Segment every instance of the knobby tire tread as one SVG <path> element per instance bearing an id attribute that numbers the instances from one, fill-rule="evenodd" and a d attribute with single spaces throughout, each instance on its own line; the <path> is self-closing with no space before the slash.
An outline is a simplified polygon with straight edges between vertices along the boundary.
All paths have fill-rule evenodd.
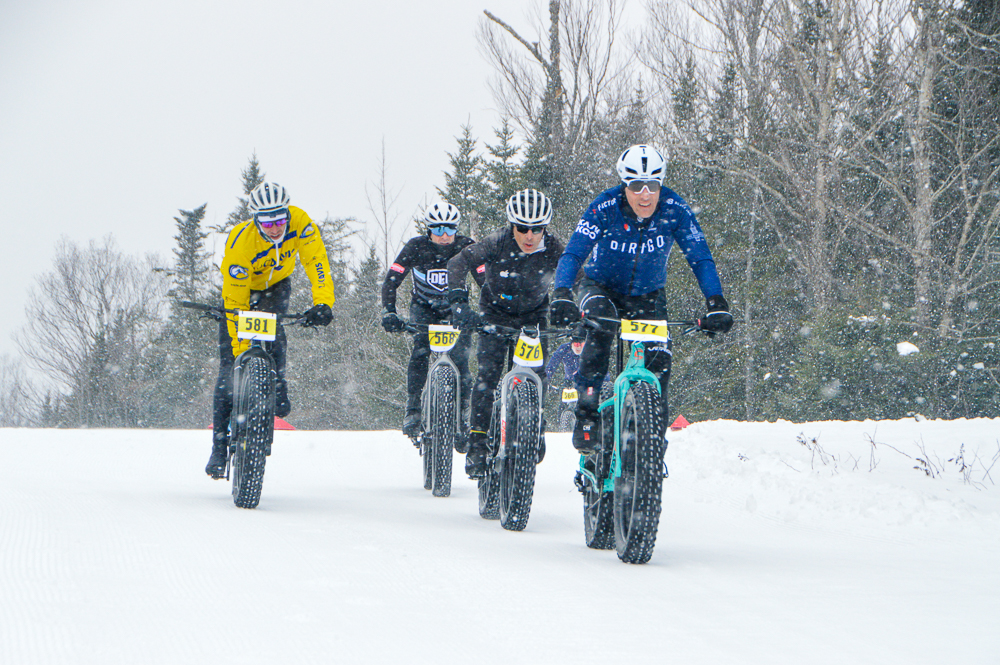
<path id="1" fill-rule="evenodd" d="M 449 366 L 442 366 L 435 370 L 432 380 L 432 389 L 430 422 L 432 426 L 432 439 L 429 453 L 432 480 L 431 487 L 433 495 L 437 497 L 449 497 L 451 488 L 454 444 L 457 428 L 455 402 L 456 396 L 456 375 Z"/>
<path id="2" fill-rule="evenodd" d="M 662 504 L 662 462 L 663 450 L 658 419 L 659 415 L 659 393 L 650 383 L 640 381 L 632 385 L 625 396 L 621 438 L 622 458 L 622 476 L 616 480 L 614 490 L 614 526 L 617 555 L 626 563 L 645 564 L 651 558 L 656 540 Z"/>
<path id="3" fill-rule="evenodd" d="M 605 550 L 615 549 L 614 510 L 613 492 L 604 492 L 603 487 L 604 480 L 607 475 L 606 471 L 598 474 L 598 486 L 594 487 L 590 480 L 585 480 L 583 493 L 584 501 L 585 544 L 590 548 Z M 596 467 L 608 464 L 603 460 L 599 460 L 596 454 L 593 459 Z"/>
<path id="4" fill-rule="evenodd" d="M 478 479 L 479 514 L 483 519 L 498 520 L 500 516 L 499 497 L 499 474 L 494 468 L 494 457 L 499 446 L 499 421 L 500 397 L 497 393 L 494 400 L 488 437 L 490 451 L 487 461 L 487 469 L 485 477 Z"/>
<path id="5" fill-rule="evenodd" d="M 233 431 L 237 433 L 233 462 L 232 490 L 234 503 L 239 508 L 254 509 L 259 504 L 266 461 L 266 448 L 273 438 L 274 405 L 272 367 L 264 358 L 251 357 L 243 365 L 235 399 L 233 416 L 237 421 L 244 415 L 243 422 L 234 422 Z"/>
<path id="6" fill-rule="evenodd" d="M 532 381 L 523 381 L 512 389 L 508 405 L 514 413 L 508 413 L 508 436 L 514 435 L 516 445 L 507 444 L 507 457 L 502 463 L 499 471 L 500 513 L 501 526 L 507 530 L 520 531 L 526 527 L 530 514 L 536 471 L 540 429 L 540 410 L 537 387 Z M 514 428 L 510 427 L 514 419 Z"/>

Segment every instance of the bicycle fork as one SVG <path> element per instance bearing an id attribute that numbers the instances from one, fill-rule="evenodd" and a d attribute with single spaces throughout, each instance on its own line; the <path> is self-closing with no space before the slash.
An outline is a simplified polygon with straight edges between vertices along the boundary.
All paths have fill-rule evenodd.
<path id="1" fill-rule="evenodd" d="M 539 408 L 543 409 L 541 399 L 544 396 L 542 382 L 540 378 L 534 371 L 517 365 L 501 379 L 501 401 L 499 431 L 499 448 L 496 458 L 501 461 L 507 458 L 507 421 L 508 407 L 514 388 L 522 382 L 530 381 L 535 384 L 539 400 Z M 539 413 L 538 423 L 539 437 L 541 433 L 541 413 Z"/>

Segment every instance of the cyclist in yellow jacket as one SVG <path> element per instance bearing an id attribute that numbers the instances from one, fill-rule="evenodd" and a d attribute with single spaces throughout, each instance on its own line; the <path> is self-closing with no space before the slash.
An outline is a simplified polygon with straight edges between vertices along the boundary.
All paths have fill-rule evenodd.
<path id="1" fill-rule="evenodd" d="M 306 312 L 306 325 L 328 325 L 332 320 L 332 307 L 335 298 L 328 258 L 318 227 L 302 209 L 290 205 L 287 190 L 277 183 L 263 182 L 251 192 L 249 205 L 254 217 L 233 227 L 228 237 L 221 269 L 223 279 L 222 294 L 225 308 L 287 314 L 291 290 L 291 279 L 297 255 L 311 283 L 314 306 Z M 250 341 L 237 339 L 235 315 L 219 324 L 220 368 L 214 395 L 213 416 L 213 446 L 206 473 L 214 478 L 223 477 L 228 454 L 228 429 L 232 406 L 232 377 L 235 358 L 250 346 Z M 280 323 L 272 350 L 277 372 L 275 414 L 279 417 L 287 416 L 291 409 L 285 374 L 287 339 Z"/>

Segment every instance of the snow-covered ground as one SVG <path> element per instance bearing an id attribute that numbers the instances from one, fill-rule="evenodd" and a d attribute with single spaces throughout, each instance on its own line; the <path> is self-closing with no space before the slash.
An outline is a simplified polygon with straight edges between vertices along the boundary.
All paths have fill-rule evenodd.
<path id="1" fill-rule="evenodd" d="M 478 517 L 475 485 L 457 474 L 451 498 L 435 498 L 421 488 L 419 455 L 399 432 L 278 432 L 259 508 L 250 512 L 233 507 L 227 483 L 203 475 L 210 439 L 207 431 L 74 430 L 0 430 L 0 663 L 242 663 L 907 663 L 999 663 L 1000 644 L 1000 421 L 909 421 L 854 423 L 700 423 L 671 435 L 659 538 L 650 564 L 623 565 L 612 552 L 588 550 L 583 543 L 582 502 L 572 482 L 576 461 L 566 434 L 549 435 L 549 454 L 540 467 L 527 531 L 514 534 Z"/>

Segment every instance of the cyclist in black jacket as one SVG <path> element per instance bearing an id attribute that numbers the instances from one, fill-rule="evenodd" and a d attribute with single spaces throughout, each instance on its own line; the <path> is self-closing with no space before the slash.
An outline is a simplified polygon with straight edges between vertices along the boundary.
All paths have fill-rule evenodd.
<path id="1" fill-rule="evenodd" d="M 549 292 L 564 243 L 546 230 L 553 214 L 551 204 L 541 192 L 529 189 L 515 193 L 509 200 L 505 211 L 511 226 L 495 232 L 457 254 L 448 264 L 452 321 L 465 330 L 483 323 L 515 328 L 538 325 L 543 330 L 547 325 Z M 480 335 L 477 344 L 478 375 L 473 392 L 466 471 L 473 479 L 484 475 L 487 450 L 486 438 L 492 412 L 494 391 L 500 379 L 505 359 L 513 353 L 513 341 L 496 335 Z M 470 307 L 464 284 L 469 271 L 483 280 L 478 313 Z M 546 386 L 544 367 L 535 369 Z M 542 340 L 543 356 L 547 356 L 547 344 Z"/>
<path id="2" fill-rule="evenodd" d="M 396 291 L 408 273 L 412 271 L 413 292 L 409 309 L 410 323 L 429 324 L 442 324 L 450 318 L 448 261 L 456 254 L 473 243 L 472 239 L 456 234 L 461 212 L 453 205 L 442 200 L 431 205 L 425 213 L 426 235 L 415 237 L 408 241 L 388 270 L 382 289 L 383 316 L 382 325 L 387 332 L 402 332 L 405 324 L 396 312 Z M 421 392 L 425 382 L 429 363 L 430 348 L 426 330 L 414 333 L 414 342 L 407 372 L 407 405 L 402 427 L 403 433 L 412 437 L 419 433 L 421 418 Z M 468 410 L 472 381 L 468 368 L 468 354 L 471 342 L 471 330 L 462 333 L 450 354 L 460 371 L 462 384 L 461 399 L 463 419 Z"/>

